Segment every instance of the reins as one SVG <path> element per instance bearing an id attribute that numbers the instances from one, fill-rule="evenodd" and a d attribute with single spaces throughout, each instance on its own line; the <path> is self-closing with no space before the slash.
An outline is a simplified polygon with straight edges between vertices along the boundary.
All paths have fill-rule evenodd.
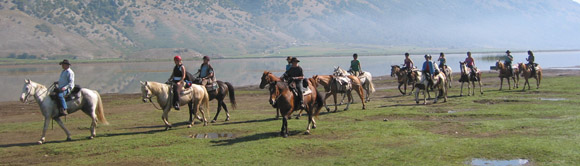
<path id="1" fill-rule="evenodd" d="M 150 104 L 151 102 L 153 106 L 158 110 L 162 110 L 164 109 L 160 108 L 162 106 L 157 107 L 152 100 L 153 95 L 148 98 L 150 102 Z M 166 103 L 166 107 L 167 106 L 170 100 L 168 99 Z M 150 89 L 149 91 L 151 91 Z"/>

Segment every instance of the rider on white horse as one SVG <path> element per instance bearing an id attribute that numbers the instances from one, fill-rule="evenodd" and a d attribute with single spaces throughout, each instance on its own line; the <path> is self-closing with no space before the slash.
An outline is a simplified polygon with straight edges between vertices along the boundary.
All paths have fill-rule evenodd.
<path id="1" fill-rule="evenodd" d="M 427 60 L 423 63 L 423 67 L 422 70 L 423 74 L 427 74 L 425 76 L 429 82 L 428 84 L 430 88 L 431 90 L 432 88 L 433 83 L 433 79 L 435 72 L 435 68 L 434 64 L 431 60 L 431 56 L 430 54 L 426 54 L 425 56 L 425 60 Z"/>
<path id="2" fill-rule="evenodd" d="M 66 95 L 70 94 L 71 91 L 75 84 L 74 85 L 74 80 L 75 76 L 73 70 L 69 67 L 71 66 L 70 62 L 66 59 L 63 60 L 63 61 L 58 64 L 61 65 L 61 66 L 63 70 L 60 75 L 60 77 L 57 83 L 57 88 L 55 88 L 55 92 L 57 92 L 58 96 L 57 94 L 58 101 L 56 101 L 57 106 L 59 109 L 59 116 L 62 116 L 67 115 L 67 106 L 65 98 Z"/>

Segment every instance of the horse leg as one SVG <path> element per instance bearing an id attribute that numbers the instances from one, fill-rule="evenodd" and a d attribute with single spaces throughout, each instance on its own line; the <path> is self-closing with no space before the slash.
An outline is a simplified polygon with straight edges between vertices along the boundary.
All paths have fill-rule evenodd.
<path id="1" fill-rule="evenodd" d="M 288 119 L 286 114 L 285 116 L 284 114 L 283 119 L 283 121 L 281 131 L 281 136 L 283 136 L 285 138 L 289 137 L 288 136 L 287 120 Z"/>
<path id="2" fill-rule="evenodd" d="M 538 88 L 539 90 L 540 80 L 538 77 L 538 74 L 536 74 L 537 90 Z"/>
<path id="3" fill-rule="evenodd" d="M 194 122 L 193 117 L 194 113 L 195 113 L 193 109 L 193 104 L 191 101 L 189 104 L 188 102 L 189 114 L 189 122 L 193 125 Z"/>
<path id="4" fill-rule="evenodd" d="M 415 92 L 415 99 L 417 105 L 419 103 L 418 98 L 418 94 L 420 89 L 418 88 Z"/>
<path id="5" fill-rule="evenodd" d="M 352 97 L 351 90 L 350 90 L 344 94 L 348 96 L 348 98 L 347 105 L 345 109 L 343 110 L 346 111 L 347 111 L 349 107 L 352 100 L 353 100 Z"/>
<path id="6" fill-rule="evenodd" d="M 92 120 L 90 129 L 91 135 L 87 138 L 92 139 L 95 137 L 96 137 L 96 133 L 97 119 L 96 115 L 93 115 L 91 116 Z"/>
<path id="7" fill-rule="evenodd" d="M 478 81 L 479 86 L 480 90 L 480 94 L 483 95 L 482 86 L 481 81 Z M 478 79 L 481 80 L 481 78 Z"/>
<path id="8" fill-rule="evenodd" d="M 462 93 L 464 82 L 461 82 L 460 91 L 460 96 L 462 96 Z"/>
<path id="9" fill-rule="evenodd" d="M 406 93 L 406 84 L 402 83 L 399 83 L 398 88 L 398 89 L 402 95 L 405 95 Z M 405 91 L 401 90 L 401 86 L 403 86 L 404 84 L 404 87 Z"/>
<path id="10" fill-rule="evenodd" d="M 67 137 L 66 141 L 70 141 L 72 140 L 71 137 L 70 131 L 65 127 L 63 122 L 62 121 L 59 117 L 54 117 L 56 118 L 53 118 L 57 123 L 64 131 L 66 133 Z"/>
<path id="11" fill-rule="evenodd" d="M 230 117 L 229 110 L 228 110 L 226 105 L 224 101 L 222 99 L 222 106 L 226 114 L 226 118 L 225 121 L 229 121 L 230 119 Z"/>
<path id="12" fill-rule="evenodd" d="M 330 113 L 330 109 L 327 105 L 327 104 L 326 100 L 332 95 L 331 92 L 327 92 L 326 94 L 323 103 L 324 101 L 324 105 L 328 113 L 329 111 Z"/>
<path id="13" fill-rule="evenodd" d="M 503 82 L 503 77 L 500 77 L 500 86 L 499 90 L 501 91 L 502 90 Z M 509 78 L 508 80 L 508 85 L 509 83 Z"/>
<path id="14" fill-rule="evenodd" d="M 429 93 L 427 89 L 427 86 L 422 92 L 424 99 L 424 103 L 422 104 L 426 105 L 426 98 L 427 100 L 425 92 L 427 92 L 427 95 Z"/>
<path id="15" fill-rule="evenodd" d="M 44 125 L 41 138 L 40 139 L 37 143 L 39 144 L 43 144 L 45 141 L 45 137 L 47 129 L 48 129 L 49 123 L 51 120 L 50 115 L 46 115 L 45 118 Z"/>
<path id="16" fill-rule="evenodd" d="M 168 108 L 164 109 L 162 116 L 162 119 L 165 125 L 165 130 L 169 130 L 171 128 L 171 124 L 168 121 L 168 112 L 170 111 L 171 107 L 168 106 Z"/>
<path id="17" fill-rule="evenodd" d="M 361 102 L 363 106 L 362 110 L 363 108 L 363 110 L 366 109 L 366 104 L 364 103 L 367 103 L 363 101 L 364 97 L 363 99 L 364 93 L 363 95 L 363 90 L 360 86 L 357 90 L 356 88 L 355 90 L 358 94 L 361 100 Z"/>
<path id="18" fill-rule="evenodd" d="M 333 112 L 336 112 L 337 110 L 337 96 L 336 92 L 333 92 L 332 94 L 334 101 L 335 108 Z"/>
<path id="19" fill-rule="evenodd" d="M 310 133 L 311 125 L 313 121 L 312 112 L 312 107 L 309 107 L 307 111 L 308 115 L 308 122 L 307 129 L 305 133 L 307 135 L 311 134 Z"/>
<path id="20" fill-rule="evenodd" d="M 218 98 L 217 107 L 217 111 L 215 117 L 214 115 L 214 119 L 210 122 L 212 123 L 215 123 L 217 119 L 217 116 L 218 118 L 220 111 L 221 113 L 221 103 L 224 101 L 220 101 Z"/>

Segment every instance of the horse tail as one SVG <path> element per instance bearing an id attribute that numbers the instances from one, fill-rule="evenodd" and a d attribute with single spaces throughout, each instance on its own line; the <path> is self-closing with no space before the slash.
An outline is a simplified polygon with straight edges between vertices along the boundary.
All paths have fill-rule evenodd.
<path id="1" fill-rule="evenodd" d="M 366 80 L 369 82 L 369 88 L 371 93 L 374 93 L 375 91 L 374 85 L 372 81 L 372 77 L 368 77 L 370 78 Z"/>
<path id="2" fill-rule="evenodd" d="M 316 100 L 315 104 L 315 108 L 313 114 L 317 119 L 318 114 L 319 116 L 320 111 L 324 104 L 324 100 L 322 96 L 318 91 L 319 90 L 315 90 L 316 95 L 317 93 L 316 97 L 315 102 Z"/>
<path id="3" fill-rule="evenodd" d="M 104 112 L 102 101 L 100 94 L 96 91 L 93 91 L 96 93 L 97 97 L 97 103 L 96 112 L 98 120 L 102 122 L 100 123 L 107 125 L 109 124 L 105 117 Z"/>
<path id="4" fill-rule="evenodd" d="M 236 104 L 237 106 L 236 102 L 235 97 L 234 87 L 231 83 L 227 82 L 223 82 L 228 86 L 228 90 L 230 101 L 231 104 L 233 109 L 236 109 Z"/>
<path id="5" fill-rule="evenodd" d="M 209 103 L 209 97 L 210 99 L 207 89 L 206 90 L 205 86 L 200 86 L 202 87 L 204 92 L 203 91 L 203 96 L 201 100 L 202 108 L 203 106 L 203 111 L 207 113 L 204 115 L 208 115 L 210 114 Z M 206 118 L 204 117 L 203 117 L 204 119 Z"/>

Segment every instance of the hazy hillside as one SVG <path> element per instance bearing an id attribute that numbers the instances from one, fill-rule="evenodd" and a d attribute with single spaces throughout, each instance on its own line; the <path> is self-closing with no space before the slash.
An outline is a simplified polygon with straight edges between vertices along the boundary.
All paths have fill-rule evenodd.
<path id="1" fill-rule="evenodd" d="M 251 54 L 269 54 L 281 49 L 307 44 L 326 43 L 344 43 L 395 46 L 453 48 L 577 49 L 580 42 L 580 4 L 569 0 L 532 1 L 524 0 L 476 0 L 472 1 L 452 0 L 262 0 L 91 0 L 2 0 L 0 4 L 0 50 L 0 57 L 33 58 L 48 58 L 75 57 L 84 59 L 103 58 L 152 58 L 167 57 L 177 52 L 185 55 L 236 56 Z"/>

